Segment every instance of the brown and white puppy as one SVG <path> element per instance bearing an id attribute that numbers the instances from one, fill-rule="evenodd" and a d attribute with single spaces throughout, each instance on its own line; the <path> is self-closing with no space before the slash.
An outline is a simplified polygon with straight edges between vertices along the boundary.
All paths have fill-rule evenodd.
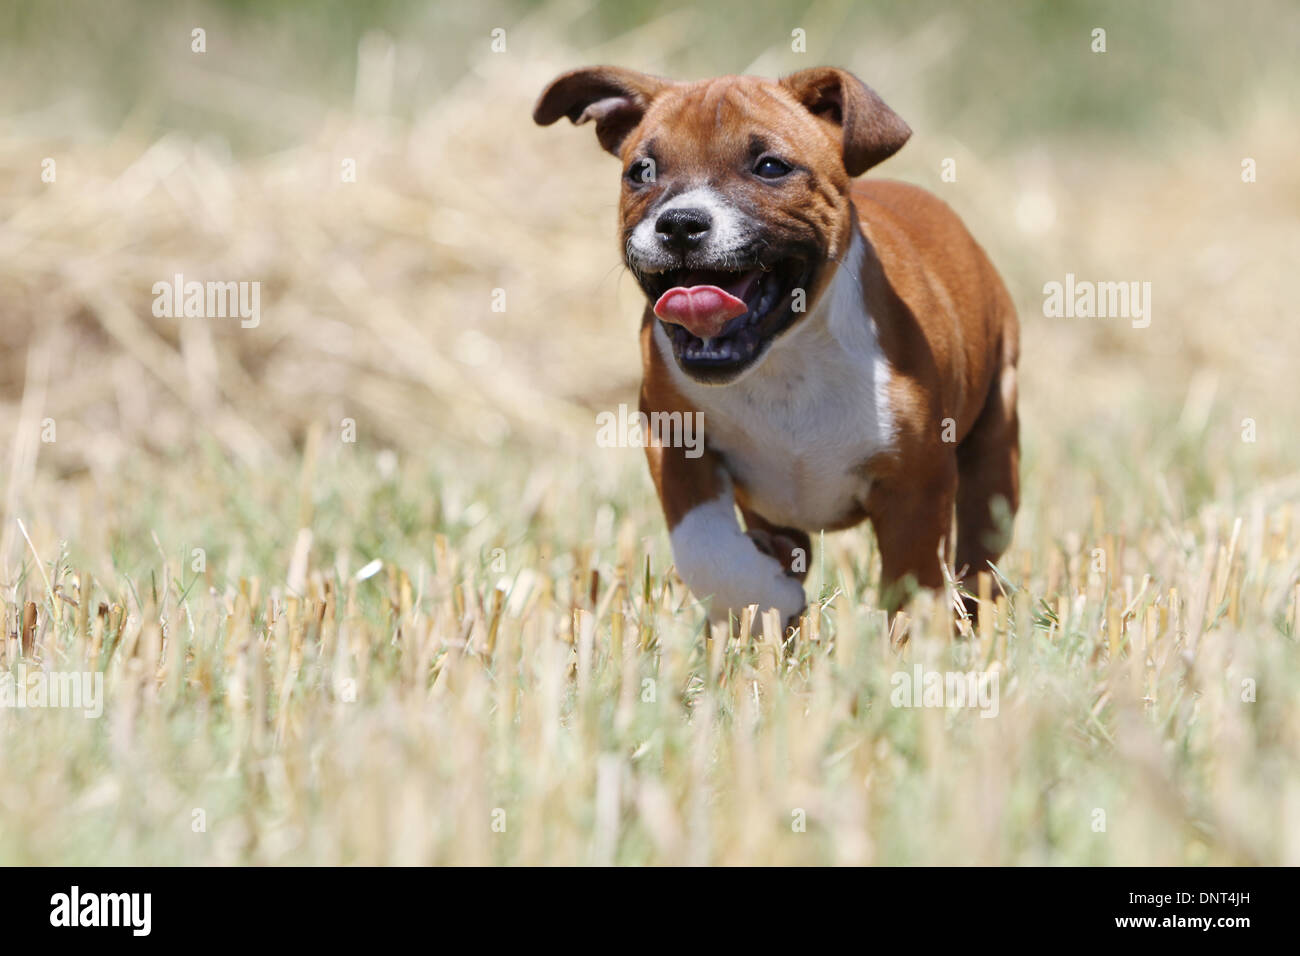
<path id="1" fill-rule="evenodd" d="M 778 608 L 788 619 L 802 610 L 811 531 L 843 529 L 870 518 L 881 552 L 884 603 L 894 610 L 912 586 L 941 587 L 943 561 L 952 561 L 953 512 L 956 507 L 956 570 L 974 573 L 1002 554 L 1018 499 L 1017 320 L 1011 299 L 986 255 L 946 204 L 915 186 L 889 181 L 856 182 L 852 179 L 898 151 L 911 129 L 857 78 L 842 69 L 814 68 L 774 81 L 747 76 L 678 83 L 619 68 L 597 67 L 562 74 L 542 93 L 533 115 L 538 124 L 593 121 L 601 145 L 622 160 L 621 235 L 626 262 L 650 300 L 642 324 L 642 412 L 703 412 L 706 451 L 698 458 L 656 442 L 646 453 L 665 515 L 678 574 L 718 618 L 749 604 Z"/>

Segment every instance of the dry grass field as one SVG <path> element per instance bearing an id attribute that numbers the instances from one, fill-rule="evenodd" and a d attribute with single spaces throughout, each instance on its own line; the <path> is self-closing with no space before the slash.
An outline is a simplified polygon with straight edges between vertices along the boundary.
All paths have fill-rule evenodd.
<path id="1" fill-rule="evenodd" d="M 1295 270 L 1300 241 L 1299 11 L 1283 2 L 1236 10 L 1209 3 L 1013 5 L 979 14 L 920 4 L 698 7 L 556 2 L 539 5 L 378 3 L 370 13 L 228 2 L 151 12 L 87 5 L 81 17 L 43 5 L 0 13 L 7 65 L 0 107 L 0 669 L 0 864 L 1300 864 L 1300 395 Z M 663 521 L 639 450 L 597 447 L 595 415 L 636 401 L 640 294 L 621 266 L 614 230 L 619 168 L 584 129 L 533 127 L 531 101 L 556 71 L 605 61 L 686 77 L 744 70 L 772 75 L 825 62 L 853 68 L 913 125 L 913 142 L 874 174 L 916 182 L 948 200 L 988 250 L 1020 307 L 1024 498 L 1010 553 L 976 589 L 988 608 L 977 628 L 952 616 L 950 594 L 919 598 L 890 632 L 875 596 L 878 556 L 868 527 L 817 540 L 805 619 L 790 637 L 760 617 L 715 632 L 673 571 Z M 1043 285 L 1066 278 L 1151 282 L 1151 323 L 1044 316 Z M 261 283 L 259 320 L 155 316 L 155 283 L 188 279 Z M 898 706 L 897 687 L 916 671 L 983 673 L 988 706 Z M 18 685 L 102 672 L 102 709 L 13 706 Z M 1107 53 L 1089 50 L 1092 27 L 1107 27 Z M 806 29 L 808 53 L 789 52 L 792 29 Z"/>

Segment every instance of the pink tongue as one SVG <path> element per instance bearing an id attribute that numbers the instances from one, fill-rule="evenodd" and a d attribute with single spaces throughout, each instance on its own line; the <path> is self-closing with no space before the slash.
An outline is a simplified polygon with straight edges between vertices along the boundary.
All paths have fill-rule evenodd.
<path id="1" fill-rule="evenodd" d="M 681 325 L 698 338 L 709 339 L 718 335 L 729 320 L 745 313 L 748 309 L 744 301 L 713 285 L 699 285 L 690 287 L 675 287 L 664 293 L 654 305 L 655 315 L 667 322 Z"/>

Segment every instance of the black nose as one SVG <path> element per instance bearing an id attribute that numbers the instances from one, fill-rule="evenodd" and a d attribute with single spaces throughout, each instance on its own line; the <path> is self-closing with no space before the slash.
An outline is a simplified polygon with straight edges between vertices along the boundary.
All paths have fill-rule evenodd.
<path id="1" fill-rule="evenodd" d="M 711 217 L 705 210 L 696 208 L 676 208 L 661 213 L 656 222 L 656 230 L 662 243 L 671 248 L 684 252 L 699 245 L 711 227 Z"/>

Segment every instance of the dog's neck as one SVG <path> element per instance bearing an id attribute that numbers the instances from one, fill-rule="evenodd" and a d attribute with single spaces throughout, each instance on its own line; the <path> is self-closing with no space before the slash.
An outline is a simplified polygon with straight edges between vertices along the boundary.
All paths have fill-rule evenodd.
<path id="1" fill-rule="evenodd" d="M 768 380 L 789 382 L 791 375 L 814 370 L 808 368 L 810 357 L 839 353 L 861 354 L 875 348 L 875 334 L 872 317 L 867 315 L 862 285 L 862 274 L 867 252 L 866 241 L 855 221 L 851 226 L 848 245 L 843 255 L 831 264 L 833 272 L 821 296 L 806 316 L 771 346 L 769 353 L 753 372 L 738 384 Z"/>
<path id="2" fill-rule="evenodd" d="M 887 398 L 883 389 L 889 378 L 888 364 L 879 344 L 874 316 L 868 313 L 862 282 L 868 258 L 868 242 L 856 222 L 852 223 L 845 253 L 829 265 L 834 270 L 817 302 L 798 323 L 775 341 L 757 366 L 734 382 L 721 386 L 699 384 L 682 372 L 673 358 L 671 345 L 660 324 L 656 322 L 653 336 L 675 384 L 703 409 L 746 406 L 797 409 L 804 405 L 821 406 L 827 399 L 827 389 L 843 391 L 842 375 L 867 389 L 863 400 L 879 406 L 884 417 Z"/>
<path id="3" fill-rule="evenodd" d="M 871 249 L 865 236 L 854 227 L 843 255 L 827 266 L 833 270 L 818 300 L 804 317 L 776 342 L 749 373 L 726 385 L 714 386 L 694 382 L 675 365 L 667 336 L 657 326 L 656 339 L 673 380 L 694 407 L 703 412 L 705 441 L 747 484 L 752 504 L 769 519 L 795 527 L 826 527 L 840 521 L 853 502 L 864 500 L 870 485 L 860 469 L 864 462 L 894 446 L 897 422 L 890 394 L 891 368 L 877 338 L 877 328 L 861 285 L 863 272 L 869 270 Z"/>

